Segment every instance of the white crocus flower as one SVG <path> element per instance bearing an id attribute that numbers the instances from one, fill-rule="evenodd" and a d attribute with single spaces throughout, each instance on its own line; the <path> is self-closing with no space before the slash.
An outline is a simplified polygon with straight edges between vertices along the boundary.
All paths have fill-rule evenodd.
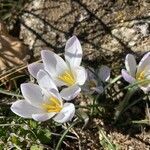
<path id="1" fill-rule="evenodd" d="M 51 51 L 45 50 L 41 51 L 42 61 L 43 59 L 44 68 L 50 75 L 54 81 L 57 86 L 67 86 L 67 87 L 63 89 L 60 93 L 63 99 L 64 98 L 66 100 L 70 100 L 75 98 L 79 93 L 81 90 L 80 86 L 81 86 L 85 83 L 87 76 L 87 75 L 86 71 L 84 67 L 80 66 L 82 58 L 82 49 L 79 41 L 76 36 L 72 36 L 67 42 L 65 48 L 65 58 L 66 62 L 58 55 Z M 31 74 L 35 77 L 37 76 L 38 69 L 39 69 L 43 68 L 42 64 L 38 63 L 29 65 L 28 69 Z"/>
<path id="2" fill-rule="evenodd" d="M 92 94 L 95 92 L 99 93 L 100 94 L 104 91 L 103 84 L 109 80 L 110 76 L 110 68 L 106 66 L 103 65 L 99 68 L 101 69 L 96 70 L 96 71 L 92 68 L 87 69 L 87 79 L 83 87 L 82 86 L 83 91 L 87 93 Z"/>
<path id="3" fill-rule="evenodd" d="M 108 82 L 108 81 L 110 78 L 110 73 L 111 71 L 109 67 L 104 65 L 102 65 L 98 71 L 98 76 L 99 80 L 103 82 L 103 83 Z"/>
<path id="4" fill-rule="evenodd" d="M 125 59 L 125 64 L 126 70 L 124 69 L 122 69 L 122 75 L 125 80 L 130 83 L 140 82 L 138 83 L 140 84 L 138 84 L 141 89 L 145 92 L 146 92 L 150 91 L 150 52 L 148 52 L 148 53 L 144 55 L 144 56 L 141 60 L 137 66 L 137 64 L 134 56 L 130 54 L 127 55 Z"/>
<path id="5" fill-rule="evenodd" d="M 35 84 L 31 83 L 27 83 L 21 84 L 21 89 L 23 96 L 26 99 L 16 101 L 12 104 L 11 109 L 14 113 L 22 117 L 27 118 L 32 118 L 37 121 L 45 121 L 51 118 L 53 118 L 56 122 L 61 123 L 63 123 L 71 120 L 73 117 L 75 113 L 75 108 L 74 104 L 70 103 L 63 103 L 63 101 L 60 95 L 59 94 L 57 89 L 55 85 L 48 75 L 45 71 L 40 70 L 37 75 L 38 83 L 39 81 L 39 86 Z M 45 79 L 47 79 L 48 82 L 47 83 Z"/>

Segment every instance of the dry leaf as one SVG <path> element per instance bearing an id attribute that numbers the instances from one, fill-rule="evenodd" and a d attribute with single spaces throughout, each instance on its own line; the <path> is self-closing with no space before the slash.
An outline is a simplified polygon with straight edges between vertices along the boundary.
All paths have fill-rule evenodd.
<path id="1" fill-rule="evenodd" d="M 3 72 L 8 70 L 14 67 L 19 66 L 25 64 L 26 64 L 27 60 L 26 58 L 29 57 L 28 52 L 28 50 L 26 46 L 20 41 L 17 38 L 10 36 L 5 25 L 1 22 L 0 23 L 0 74 L 4 73 Z"/>

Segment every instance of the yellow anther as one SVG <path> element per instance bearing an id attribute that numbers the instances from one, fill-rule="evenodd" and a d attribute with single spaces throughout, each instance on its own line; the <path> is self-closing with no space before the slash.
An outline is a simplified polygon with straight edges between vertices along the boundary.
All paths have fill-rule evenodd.
<path id="1" fill-rule="evenodd" d="M 60 101 L 56 98 L 54 97 L 52 97 L 50 98 L 48 103 L 43 103 L 42 105 L 44 109 L 48 112 L 60 112 L 62 108 Z"/>
<path id="2" fill-rule="evenodd" d="M 137 74 L 136 75 L 136 79 L 139 81 L 141 81 L 145 79 L 145 71 L 143 71 Z"/>
<path id="3" fill-rule="evenodd" d="M 70 86 L 74 84 L 75 84 L 75 79 L 71 71 L 65 71 L 65 72 L 61 74 L 58 78 L 59 79 L 66 83 L 69 87 Z"/>

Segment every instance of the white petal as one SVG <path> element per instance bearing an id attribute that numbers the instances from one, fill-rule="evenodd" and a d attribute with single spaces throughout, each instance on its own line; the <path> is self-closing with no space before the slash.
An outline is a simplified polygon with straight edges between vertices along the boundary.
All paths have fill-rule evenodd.
<path id="1" fill-rule="evenodd" d="M 87 94 L 93 94 L 94 92 L 95 91 L 88 89 L 90 88 L 83 87 L 82 89 L 82 93 L 83 92 Z"/>
<path id="2" fill-rule="evenodd" d="M 57 77 L 55 78 L 59 77 L 57 76 L 59 75 L 64 72 L 64 71 L 69 70 L 69 69 L 65 61 L 58 55 L 51 51 L 46 50 L 42 50 L 41 52 L 41 56 L 44 64 L 44 66 L 46 70 L 51 76 L 53 78 Z"/>
<path id="3" fill-rule="evenodd" d="M 126 70 L 122 69 L 121 74 L 122 72 L 122 78 L 123 76 L 124 80 L 130 83 L 134 83 L 136 81 L 135 78 L 130 75 Z"/>
<path id="4" fill-rule="evenodd" d="M 82 58 L 82 50 L 81 45 L 77 37 L 75 36 L 71 37 L 66 43 L 65 50 L 65 59 L 70 65 L 72 67 L 80 66 Z"/>
<path id="5" fill-rule="evenodd" d="M 98 72 L 98 75 L 101 81 L 105 82 L 109 80 L 110 76 L 110 68 L 106 66 L 102 65 L 104 66 L 101 66 Z"/>
<path id="6" fill-rule="evenodd" d="M 145 76 L 149 76 L 150 74 L 150 64 L 146 66 L 144 72 Z"/>
<path id="7" fill-rule="evenodd" d="M 58 90 L 55 84 L 52 79 L 46 71 L 42 70 L 40 70 L 37 75 L 37 79 L 39 86 L 43 88 L 48 90 L 53 89 L 57 90 L 58 92 Z"/>
<path id="8" fill-rule="evenodd" d="M 150 81 L 150 71 L 149 74 L 147 73 L 146 79 L 149 79 Z"/>
<path id="9" fill-rule="evenodd" d="M 65 83 L 56 77 L 57 78 L 53 78 L 54 82 L 55 83 L 57 87 L 60 87 L 67 84 Z"/>
<path id="10" fill-rule="evenodd" d="M 77 84 L 82 85 L 84 84 L 87 78 L 87 73 L 84 67 L 80 66 L 78 67 L 77 67 L 73 70 L 76 72 L 76 76 Z"/>
<path id="11" fill-rule="evenodd" d="M 144 56 L 141 60 L 139 64 L 137 69 L 137 73 L 139 73 L 143 71 L 143 69 L 144 71 L 146 67 L 150 65 L 150 52 L 148 52 L 148 53 L 144 55 Z"/>
<path id="12" fill-rule="evenodd" d="M 91 88 L 99 94 L 103 93 L 104 89 L 102 86 L 98 86 L 98 87 L 93 88 L 95 87 Z"/>
<path id="13" fill-rule="evenodd" d="M 95 72 L 93 68 L 89 67 L 91 68 L 86 69 L 87 75 L 87 80 L 93 80 L 94 78 L 94 81 L 96 77 L 95 76 L 94 72 Z"/>
<path id="14" fill-rule="evenodd" d="M 42 110 L 35 107 L 31 105 L 25 100 L 19 100 L 15 102 L 14 102 L 11 107 L 11 110 L 16 114 L 22 117 L 27 118 L 32 118 L 32 114 L 40 113 L 44 113 L 43 112 Z"/>
<path id="15" fill-rule="evenodd" d="M 87 74 L 87 78 L 83 86 L 81 86 L 83 92 L 85 92 L 89 94 L 93 94 L 95 91 L 95 89 L 92 90 L 90 86 L 89 86 L 92 81 L 93 84 L 93 81 L 96 87 L 98 83 L 97 84 L 98 80 L 97 82 L 96 77 L 94 73 L 93 74 L 94 70 L 93 68 L 89 68 L 91 69 L 86 69 Z"/>
<path id="16" fill-rule="evenodd" d="M 44 69 L 44 67 L 43 63 L 33 63 L 28 65 L 28 70 L 31 75 L 35 78 L 36 78 L 37 74 L 40 69 Z"/>
<path id="17" fill-rule="evenodd" d="M 60 113 L 55 116 L 57 117 L 54 117 L 54 120 L 59 123 L 64 123 L 68 121 L 71 121 L 73 117 L 75 114 L 75 108 L 74 104 L 70 103 L 65 103 L 63 108 L 60 112 Z"/>
<path id="18" fill-rule="evenodd" d="M 58 93 L 60 92 L 54 89 L 51 89 L 50 92 L 52 95 L 61 101 L 62 101 L 61 95 Z"/>
<path id="19" fill-rule="evenodd" d="M 141 86 L 140 87 L 143 91 L 144 93 L 148 93 L 150 90 L 150 83 L 149 85 L 145 86 L 147 87 Z"/>
<path id="20" fill-rule="evenodd" d="M 82 87 L 81 85 L 82 92 L 84 92 L 88 94 L 93 94 L 94 92 L 94 90 L 91 90 L 88 85 L 88 84 L 85 83 Z"/>
<path id="21" fill-rule="evenodd" d="M 128 72 L 131 76 L 135 77 L 136 69 L 137 69 L 136 66 L 137 66 L 135 58 L 132 54 L 127 54 L 126 58 L 125 59 L 125 65 Z"/>
<path id="22" fill-rule="evenodd" d="M 41 114 L 33 114 L 32 117 L 34 120 L 42 122 L 48 120 L 53 117 L 56 113 L 45 113 Z"/>
<path id="23" fill-rule="evenodd" d="M 25 99 L 26 100 L 32 105 L 38 107 L 40 106 L 43 100 L 42 92 L 40 87 L 38 85 L 31 83 L 23 83 L 25 84 L 21 84 L 21 90 L 23 95 Z"/>
<path id="24" fill-rule="evenodd" d="M 60 93 L 61 97 L 66 100 L 68 101 L 73 99 L 80 93 L 81 89 L 78 85 L 74 85 L 63 89 Z"/>
<path id="25" fill-rule="evenodd" d="M 144 93 L 148 93 L 150 90 L 150 82 L 149 82 L 143 86 L 139 84 L 139 86 L 143 91 Z M 149 80 L 150 80 L 150 74 L 147 74 L 146 78 L 144 79 Z"/>
<path id="26" fill-rule="evenodd" d="M 57 90 L 56 89 L 52 89 L 48 92 L 47 96 L 44 92 L 44 102 L 45 100 L 48 104 L 51 97 L 53 97 L 58 98 L 56 99 L 60 102 L 61 106 L 63 105 L 63 101 L 61 96 Z"/>

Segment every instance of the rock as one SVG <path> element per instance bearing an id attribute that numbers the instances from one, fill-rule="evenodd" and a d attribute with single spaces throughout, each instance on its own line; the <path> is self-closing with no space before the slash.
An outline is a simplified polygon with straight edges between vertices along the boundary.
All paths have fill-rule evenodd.
<path id="1" fill-rule="evenodd" d="M 136 44 L 134 41 L 131 41 L 127 44 L 132 47 L 133 46 Z"/>
<path id="2" fill-rule="evenodd" d="M 21 32 L 20 36 L 23 40 L 33 51 L 35 57 L 40 55 L 40 51 L 43 49 L 48 49 L 57 52 L 64 52 L 64 48 L 66 40 L 73 35 L 77 35 L 82 45 L 84 53 L 84 59 L 90 61 L 98 61 L 100 64 L 104 58 L 106 63 L 108 59 L 105 59 L 110 56 L 113 61 L 118 61 L 119 54 L 126 52 L 126 53 L 139 52 L 145 52 L 149 50 L 149 38 L 147 35 L 143 40 L 143 35 L 148 34 L 147 29 L 145 32 L 145 27 L 139 27 L 143 29 L 142 30 L 136 27 L 140 22 L 148 23 L 148 19 L 142 19 L 142 17 L 149 15 L 149 6 L 147 5 L 143 6 L 139 11 L 139 2 L 133 2 L 133 5 L 128 5 L 128 3 L 120 1 L 113 2 L 106 0 L 105 2 L 101 1 L 88 0 L 78 1 L 77 0 L 71 1 L 63 0 L 65 1 L 55 1 L 33 0 L 28 6 L 24 12 L 21 18 L 22 25 L 21 26 Z M 141 30 L 141 32 L 138 31 Z"/>
<path id="3" fill-rule="evenodd" d="M 147 23 L 141 25 L 137 25 L 137 28 L 139 28 L 142 35 L 144 36 L 148 36 L 149 32 L 149 31 L 148 27 L 149 29 L 149 24 Z"/>

